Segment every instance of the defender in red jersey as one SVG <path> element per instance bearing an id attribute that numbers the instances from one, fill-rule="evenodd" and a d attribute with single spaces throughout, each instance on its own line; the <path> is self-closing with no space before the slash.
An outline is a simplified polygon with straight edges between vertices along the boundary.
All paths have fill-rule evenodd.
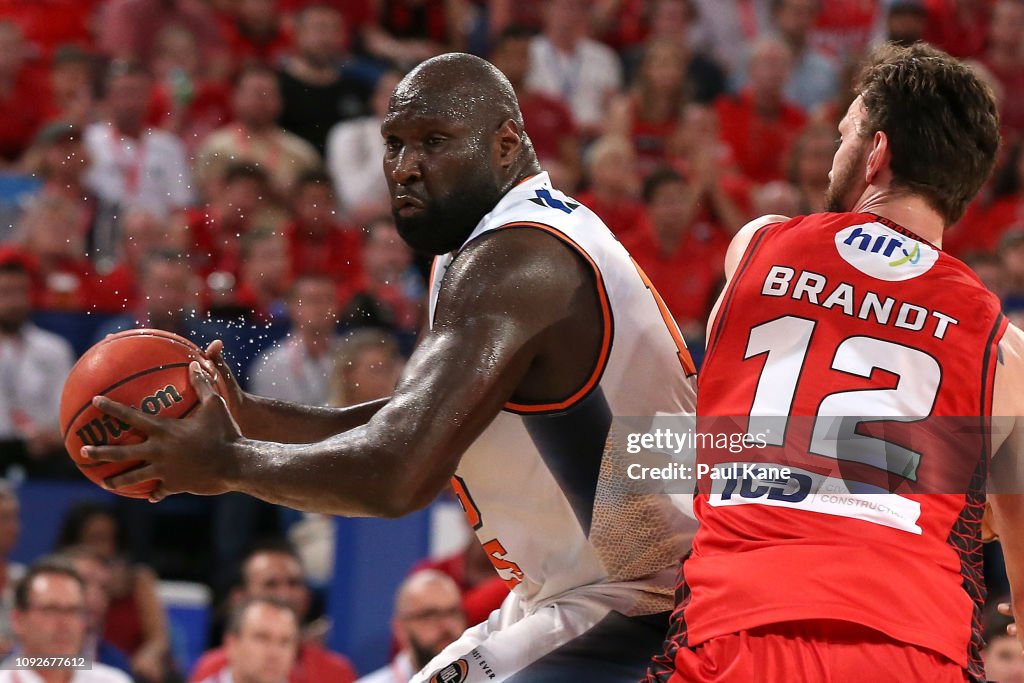
<path id="1" fill-rule="evenodd" d="M 694 510 L 702 524 L 680 574 L 679 600 L 664 654 L 652 663 L 647 681 L 983 681 L 979 615 L 984 596 L 980 549 L 986 473 L 993 455 L 1012 464 L 1024 445 L 1024 428 L 991 429 L 991 415 L 1021 415 L 1024 374 L 1024 336 L 1001 315 L 999 302 L 964 264 L 940 250 L 943 230 L 957 220 L 991 171 L 998 145 L 998 120 L 991 94 L 969 69 L 933 47 L 882 48 L 864 71 L 855 100 L 839 127 L 842 139 L 830 172 L 829 213 L 791 219 L 769 215 L 738 232 L 726 258 L 727 285 L 713 312 L 698 393 L 698 432 L 751 434 L 750 447 L 740 453 L 698 447 L 697 466 L 724 476 L 699 478 Z M 1024 611 L 1024 539 L 1009 530 L 1024 524 L 1024 506 L 1012 486 L 991 497 L 995 530 L 1001 533 L 1018 614 Z M 771 475 L 749 473 L 752 466 L 781 468 Z"/>

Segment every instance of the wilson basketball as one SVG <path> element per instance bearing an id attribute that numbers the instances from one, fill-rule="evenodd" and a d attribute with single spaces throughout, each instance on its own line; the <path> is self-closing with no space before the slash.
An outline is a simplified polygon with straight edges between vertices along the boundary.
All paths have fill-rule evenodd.
<path id="1" fill-rule="evenodd" d="M 73 367 L 64 385 L 60 408 L 60 419 L 65 448 L 86 477 L 100 485 L 105 479 L 142 465 L 141 461 L 97 463 L 82 458 L 80 451 L 83 446 L 139 443 L 145 439 L 145 435 L 119 419 L 101 412 L 92 405 L 93 396 L 101 395 L 149 414 L 174 418 L 185 418 L 198 407 L 199 401 L 189 379 L 189 364 L 202 358 L 201 350 L 193 343 L 177 335 L 160 330 L 138 329 L 111 335 L 90 348 Z M 147 498 L 156 487 L 157 481 L 146 481 L 116 492 L 129 497 Z"/>

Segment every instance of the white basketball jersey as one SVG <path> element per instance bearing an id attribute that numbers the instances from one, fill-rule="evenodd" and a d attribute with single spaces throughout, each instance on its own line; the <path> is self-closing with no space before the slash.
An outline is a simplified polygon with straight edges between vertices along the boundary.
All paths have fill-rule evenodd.
<path id="1" fill-rule="evenodd" d="M 688 550 L 696 525 L 676 496 L 640 493 L 625 476 L 625 437 L 615 433 L 614 417 L 694 414 L 696 377 L 682 338 L 660 299 L 620 243 L 593 212 L 552 187 L 545 172 L 515 186 L 475 228 L 466 243 L 490 231 L 502 229 L 542 229 L 575 249 L 594 271 L 604 316 L 602 354 L 589 382 L 566 401 L 549 405 L 508 404 L 464 455 L 452 481 L 469 520 L 494 565 L 527 609 L 585 585 L 615 598 L 617 610 L 637 615 L 670 610 L 678 560 Z M 436 258 L 432 267 L 429 307 L 431 325 L 445 272 L 458 251 Z"/>

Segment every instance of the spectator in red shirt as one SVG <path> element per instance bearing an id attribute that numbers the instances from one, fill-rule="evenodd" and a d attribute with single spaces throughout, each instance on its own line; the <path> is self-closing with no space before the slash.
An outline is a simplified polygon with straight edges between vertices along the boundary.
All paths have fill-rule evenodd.
<path id="1" fill-rule="evenodd" d="M 731 238 L 730 234 L 712 221 L 695 219 L 696 209 L 692 198 L 696 192 L 694 187 L 675 171 L 665 169 L 654 172 L 645 182 L 644 194 L 649 220 L 644 231 L 626 245 L 658 290 L 686 337 L 701 339 L 713 298 L 722 277 L 723 259 Z"/>
<path id="2" fill-rule="evenodd" d="M 586 160 L 589 187 L 587 191 L 577 196 L 578 200 L 598 215 L 601 219 L 621 241 L 642 227 L 644 211 L 642 203 L 638 200 L 640 180 L 636 171 L 636 155 L 628 138 L 620 135 L 606 135 L 596 141 L 589 150 Z"/>
<path id="3" fill-rule="evenodd" d="M 101 11 L 98 40 L 100 49 L 107 57 L 141 62 L 150 68 L 157 46 L 153 39 L 168 25 L 179 25 L 189 30 L 197 39 L 201 60 L 221 75 L 226 73 L 227 57 L 224 47 L 224 39 L 213 13 L 202 0 L 110 0 Z"/>
<path id="4" fill-rule="evenodd" d="M 233 603 L 237 605 L 248 599 L 269 598 L 278 600 L 289 606 L 299 616 L 300 622 L 304 621 L 310 606 L 309 590 L 304 582 L 302 568 L 297 554 L 289 547 L 282 545 L 256 549 L 245 558 L 242 565 L 242 584 L 232 596 Z M 304 637 L 300 641 L 297 658 L 288 677 L 288 683 L 352 683 L 356 677 L 351 664 L 341 655 L 327 650 L 317 642 Z M 197 682 L 216 675 L 229 666 L 227 650 L 222 647 L 206 652 L 197 663 L 189 681 Z"/>
<path id="5" fill-rule="evenodd" d="M 47 82 L 49 88 L 44 109 L 44 119 L 51 122 L 58 121 L 73 123 L 82 127 L 91 120 L 95 112 L 94 81 L 95 65 L 93 56 L 74 45 L 64 45 L 57 48 L 52 57 Z"/>
<path id="6" fill-rule="evenodd" d="M 84 49 L 92 45 L 92 31 L 96 13 L 105 0 L 0 0 L 0 16 L 16 24 L 27 42 L 32 46 L 31 57 L 45 60 L 50 57 L 58 46 L 71 43 Z"/>
<path id="7" fill-rule="evenodd" d="M 29 67 L 27 48 L 19 28 L 12 22 L 0 20 L 0 119 L 3 123 L 0 127 L 0 168 L 13 165 L 27 148 L 41 123 L 44 115 L 37 92 L 39 88 L 39 74 Z"/>
<path id="8" fill-rule="evenodd" d="M 505 74 L 517 95 L 528 135 L 541 163 L 551 176 L 553 185 L 562 188 L 575 188 L 579 182 L 580 172 L 580 144 L 578 132 L 570 110 L 561 100 L 529 88 L 526 81 L 530 66 L 530 45 L 535 32 L 523 27 L 511 26 L 503 30 L 494 47 L 491 59 L 495 66 Z"/>
<path id="9" fill-rule="evenodd" d="M 803 215 L 825 211 L 825 195 L 829 185 L 829 173 L 832 167 L 832 162 L 837 146 L 835 129 L 825 122 L 809 125 L 795 141 L 791 151 L 787 176 L 789 181 L 799 192 L 799 207 L 797 213 Z"/>
<path id="10" fill-rule="evenodd" d="M 57 195 L 37 195 L 29 204 L 18 224 L 19 242 L 26 253 L 31 257 L 33 265 L 33 308 L 44 310 L 75 311 L 119 312 L 123 303 L 97 286 L 95 273 L 85 254 L 85 234 L 82 228 L 83 218 L 79 207 L 68 199 Z"/>
<path id="11" fill-rule="evenodd" d="M 957 255 L 978 251 L 994 251 L 1005 233 L 1014 226 L 1024 225 L 1024 140 L 1012 146 L 1006 160 L 994 178 L 991 189 L 991 199 L 987 202 L 977 202 L 971 206 L 962 220 L 955 226 L 947 231 L 943 239 L 943 249 Z"/>
<path id="12" fill-rule="evenodd" d="M 728 147 L 719 140 L 717 117 L 713 108 L 704 105 L 692 104 L 686 107 L 680 124 L 669 141 L 669 165 L 690 183 L 694 191 L 689 200 L 695 212 L 695 220 L 713 221 L 733 233 L 751 218 L 750 203 L 751 183 L 738 172 Z"/>
<path id="13" fill-rule="evenodd" d="M 229 619 L 226 640 L 226 671 L 222 674 L 212 674 L 201 683 L 219 683 L 223 681 L 242 683 L 285 683 L 290 670 L 294 668 L 299 640 L 299 627 L 297 615 L 288 605 L 273 598 L 253 598 L 240 603 Z"/>
<path id="14" fill-rule="evenodd" d="M 252 228 L 257 221 L 273 222 L 274 214 L 268 198 L 269 188 L 269 178 L 259 165 L 242 162 L 228 165 L 220 179 L 212 188 L 208 204 L 202 208 L 185 210 L 183 214 L 192 240 L 191 254 L 200 273 L 207 275 L 216 272 L 223 272 L 237 279 L 240 257 L 240 238 Z"/>
<path id="15" fill-rule="evenodd" d="M 290 246 L 292 275 L 307 274 L 327 275 L 340 284 L 357 280 L 361 273 L 361 253 L 362 237 L 359 230 L 341 221 L 337 212 L 337 202 L 330 176 L 322 170 L 306 172 L 297 180 L 293 204 L 293 219 L 288 225 L 285 232 Z"/>
<path id="16" fill-rule="evenodd" d="M 993 8 L 986 49 L 980 60 L 987 67 L 1003 86 L 1003 99 L 1000 110 L 1002 125 L 1013 130 L 1015 136 L 1024 135 L 1024 46 L 1024 3 L 1020 0 L 998 0 Z"/>
<path id="17" fill-rule="evenodd" d="M 786 177 L 784 163 L 790 147 L 805 125 L 806 117 L 800 109 L 786 101 L 783 94 L 790 75 L 792 56 L 790 49 L 777 39 L 765 38 L 754 44 L 751 55 L 747 87 L 738 94 L 720 97 L 715 103 L 723 140 L 728 143 L 742 173 L 755 182 L 762 183 Z"/>
<path id="18" fill-rule="evenodd" d="M 810 40 L 814 46 L 842 59 L 862 53 L 867 47 L 875 26 L 880 6 L 880 0 L 829 0 L 821 2 L 821 11 L 818 15 Z"/>
<path id="19" fill-rule="evenodd" d="M 150 108 L 150 123 L 174 134 L 182 140 L 190 154 L 194 153 L 203 139 L 230 118 L 230 89 L 223 81 L 209 77 L 209 66 L 202 61 L 196 37 L 189 29 L 179 25 L 171 25 L 164 28 L 155 38 L 156 46 L 153 62 L 154 87 Z"/>
<path id="20" fill-rule="evenodd" d="M 237 284 L 233 289 L 216 292 L 211 290 L 210 315 L 230 318 L 232 313 L 237 313 L 253 324 L 267 324 L 287 318 L 286 298 L 291 280 L 289 243 L 282 234 L 267 227 L 255 227 L 240 238 L 240 252 L 241 262 Z"/>
<path id="21" fill-rule="evenodd" d="M 231 15 L 224 16 L 220 24 L 231 56 L 233 66 L 236 70 L 246 65 L 254 62 L 273 67 L 287 55 L 292 48 L 293 40 L 292 32 L 282 19 L 279 13 L 276 0 L 238 0 L 235 5 L 235 12 Z"/>
<path id="22" fill-rule="evenodd" d="M 391 216 L 381 216 L 365 226 L 362 254 L 363 276 L 357 281 L 339 286 L 339 299 L 344 309 L 343 320 L 355 324 L 365 324 L 369 319 L 400 332 L 415 333 L 421 324 L 425 287 L 422 277 L 413 265 L 413 252 L 399 235 Z"/>
<path id="23" fill-rule="evenodd" d="M 418 63 L 449 49 L 458 47 L 464 15 L 460 13 L 462 3 L 443 0 L 378 0 L 376 21 L 366 24 L 362 35 L 365 48 L 370 55 L 388 63 L 392 63 L 404 70 L 410 69 Z M 447 16 L 449 9 L 455 10 L 460 16 Z M 456 29 L 455 35 L 451 31 L 452 27 Z"/>

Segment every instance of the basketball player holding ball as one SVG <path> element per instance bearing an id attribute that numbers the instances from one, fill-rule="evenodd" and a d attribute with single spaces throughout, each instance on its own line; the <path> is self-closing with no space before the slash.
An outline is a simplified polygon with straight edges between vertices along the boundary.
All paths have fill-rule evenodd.
<path id="1" fill-rule="evenodd" d="M 153 500 L 178 492 L 216 494 L 234 490 L 302 510 L 357 516 L 399 516 L 427 505 L 450 481 L 494 566 L 513 592 L 502 608 L 443 651 L 413 681 L 551 683 L 636 683 L 664 638 L 678 559 L 689 547 L 694 524 L 670 496 L 627 493 L 606 466 L 613 417 L 692 414 L 695 407 L 694 367 L 673 319 L 625 250 L 594 214 L 553 187 L 535 157 L 511 85 L 492 65 L 468 54 L 437 56 L 416 68 L 395 89 L 382 130 L 386 145 L 384 164 L 399 234 L 414 248 L 435 254 L 429 296 L 429 324 L 391 398 L 347 409 L 311 408 L 266 400 L 243 393 L 231 379 L 225 403 L 214 390 L 210 375 L 194 362 L 191 373 L 202 404 L 188 420 L 163 420 L 99 398 L 95 406 L 149 435 L 145 442 L 126 446 L 89 446 L 83 454 L 96 462 L 146 461 L 147 465 L 107 480 L 113 490 L 159 479 Z M 229 376 L 216 341 L 207 352 L 220 375 Z"/>
<path id="2" fill-rule="evenodd" d="M 751 681 L 983 682 L 980 621 L 984 590 L 980 550 L 987 469 L 999 469 L 991 495 L 992 525 L 1002 541 L 1017 616 L 1024 607 L 1024 506 L 1019 472 L 1024 443 L 1022 417 L 1024 413 L 1024 335 L 1002 316 L 1000 302 L 963 263 L 941 251 L 942 231 L 959 219 L 993 168 L 999 143 L 998 119 L 990 91 L 970 69 L 935 48 L 921 45 L 880 48 L 862 74 L 857 96 L 839 126 L 841 140 L 831 168 L 826 213 L 791 219 L 773 216 L 753 222 L 737 234 L 726 258 L 728 283 L 712 315 L 699 390 L 698 423 L 732 421 L 740 431 L 771 433 L 767 447 L 737 453 L 698 448 L 697 463 L 715 466 L 743 460 L 792 466 L 786 480 L 701 482 L 694 506 L 701 525 L 679 579 L 682 596 L 664 654 L 652 664 L 647 683 Z"/>

